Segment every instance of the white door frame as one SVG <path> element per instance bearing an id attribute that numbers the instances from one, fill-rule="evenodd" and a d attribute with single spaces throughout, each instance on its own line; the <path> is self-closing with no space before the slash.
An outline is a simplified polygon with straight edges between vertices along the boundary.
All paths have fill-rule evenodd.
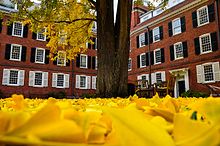
<path id="1" fill-rule="evenodd" d="M 188 70 L 190 69 L 186 68 L 180 68 L 182 69 L 170 70 L 169 72 L 176 77 L 174 89 L 174 97 L 178 97 L 178 81 L 184 80 L 185 82 L 185 89 L 186 91 L 189 90 L 189 75 Z"/>

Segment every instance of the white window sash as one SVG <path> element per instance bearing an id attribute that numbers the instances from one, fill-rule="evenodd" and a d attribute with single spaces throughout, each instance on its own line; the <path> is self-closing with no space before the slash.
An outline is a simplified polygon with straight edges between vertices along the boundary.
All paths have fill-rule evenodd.
<path id="1" fill-rule="evenodd" d="M 80 54 L 80 64 L 80 68 L 87 68 L 88 56 L 84 54 Z M 81 57 L 85 57 L 86 63 L 85 61 L 85 66 L 82 66 L 81 61 L 82 63 L 82 58 Z"/>
<path id="2" fill-rule="evenodd" d="M 160 61 L 161 59 L 161 49 L 159 48 L 160 49 L 155 49 L 154 52 L 154 56 L 155 60 L 154 58 L 154 64 L 161 64 L 163 62 L 159 61 L 161 62 L 156 62 L 156 52 L 159 51 L 160 51 Z"/>
<path id="3" fill-rule="evenodd" d="M 199 35 L 200 49 L 201 54 L 204 54 L 212 52 L 212 48 L 211 39 L 210 33 L 205 33 L 207 34 L 204 34 L 200 36 Z M 205 52 L 203 52 L 202 44 L 203 46 L 202 42 L 202 38 L 205 37 L 208 36 L 210 41 L 209 42 L 210 46 L 210 50 Z"/>
<path id="4" fill-rule="evenodd" d="M 184 54 L 183 50 L 183 46 L 182 42 L 177 42 L 179 43 L 175 43 L 174 46 L 174 54 L 175 60 L 181 59 L 185 58 L 184 57 L 183 52 Z M 182 54 L 183 56 L 178 58 L 177 57 L 176 51 L 177 49 L 177 45 L 181 45 L 182 49 Z"/>
<path id="5" fill-rule="evenodd" d="M 21 61 L 22 47 L 21 45 L 13 44 L 11 44 L 10 58 L 10 60 L 17 61 Z M 13 46 L 18 47 L 20 48 L 19 52 L 20 50 L 19 55 L 19 59 L 16 59 L 12 58 L 13 47 L 15 47 Z"/>
<path id="6" fill-rule="evenodd" d="M 45 62 L 45 49 L 41 48 L 36 48 L 35 55 L 35 63 L 40 63 L 44 64 Z M 37 61 L 37 51 L 39 50 L 43 50 L 43 61 L 41 62 Z"/>
<path id="7" fill-rule="evenodd" d="M 145 41 L 145 34 L 143 33 L 139 35 L 139 47 L 141 47 L 146 46 L 141 44 L 142 42 L 141 43 L 142 38 L 141 40 L 142 36 L 144 41 Z"/>
<path id="8" fill-rule="evenodd" d="M 158 35 L 160 36 L 160 31 L 159 27 L 155 27 L 157 28 L 154 28 L 152 32 L 153 32 L 153 42 L 157 42 L 160 41 L 160 38 L 157 40 L 155 40 L 155 32 L 158 28 L 159 34 Z"/>
<path id="9" fill-rule="evenodd" d="M 36 39 L 40 41 L 46 41 L 46 33 L 45 35 L 46 31 L 46 28 L 44 28 L 44 32 L 40 33 L 44 35 L 44 39 L 40 39 L 39 36 L 40 31 L 39 33 L 39 31 L 37 31 L 37 38 Z"/>
<path id="10" fill-rule="evenodd" d="M 176 34 L 175 29 L 176 28 L 178 27 L 174 27 L 174 22 L 178 20 L 180 22 L 180 26 L 177 26 L 181 28 L 181 21 L 180 18 L 175 18 L 177 19 L 172 20 L 172 29 L 173 35 L 176 35 L 182 33 L 182 29 L 181 30 L 181 32 L 177 32 Z"/>
<path id="11" fill-rule="evenodd" d="M 57 61 L 57 65 L 60 66 L 66 66 L 66 52 L 64 51 L 58 51 Z M 61 63 L 59 63 L 59 55 L 60 53 L 64 54 L 64 61 Z"/>
<path id="12" fill-rule="evenodd" d="M 147 54 L 144 53 L 140 54 L 140 68 L 146 67 L 146 55 Z M 145 56 L 145 65 L 142 64 L 142 56 Z"/>
<path id="13" fill-rule="evenodd" d="M 198 9 L 197 12 L 197 22 L 198 26 L 202 26 L 208 24 L 209 22 L 209 16 L 208 9 L 207 5 L 205 6 L 204 6 Z M 200 19 L 199 15 L 199 11 L 203 10 L 201 9 L 206 9 L 207 17 L 207 22 L 202 24 L 200 24 L 199 18 Z"/>
<path id="14" fill-rule="evenodd" d="M 24 25 L 20 22 L 13 22 L 12 36 L 20 37 L 24 37 L 23 36 Z M 21 23 L 22 25 L 21 35 L 17 35 L 13 33 L 15 33 L 14 28 L 15 30 L 15 23 Z"/>

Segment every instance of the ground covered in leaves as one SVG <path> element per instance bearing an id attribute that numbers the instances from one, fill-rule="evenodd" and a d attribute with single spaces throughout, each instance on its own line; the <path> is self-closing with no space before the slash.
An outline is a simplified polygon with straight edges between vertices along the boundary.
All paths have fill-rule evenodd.
<path id="1" fill-rule="evenodd" d="M 12 98 L 0 99 L 0 146 L 14 145 L 61 146 L 148 146 L 216 146 L 220 145 L 220 98 L 171 98 L 168 94 L 165 98 L 161 98 L 157 95 L 150 99 L 139 98 L 135 95 L 125 99 L 119 98 L 103 99 L 99 98 L 93 99 L 62 99 L 58 100 L 53 98 L 46 99 L 29 99 L 25 98 L 21 95 L 12 95 Z"/>

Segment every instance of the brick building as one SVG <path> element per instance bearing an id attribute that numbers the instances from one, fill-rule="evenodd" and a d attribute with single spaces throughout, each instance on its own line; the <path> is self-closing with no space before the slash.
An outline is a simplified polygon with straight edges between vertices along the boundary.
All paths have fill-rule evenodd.
<path id="1" fill-rule="evenodd" d="M 25 26 L 20 22 L 14 22 L 10 25 L 5 25 L 6 21 L 11 18 L 7 16 L 1 19 L 0 28 L 0 82 L 1 80 L 0 89 L 2 93 L 3 91 L 4 96 L 9 96 L 13 93 L 19 93 L 23 94 L 27 97 L 46 97 L 50 92 L 56 93 L 61 92 L 65 92 L 67 96 L 81 96 L 82 94 L 95 93 L 96 85 L 96 72 L 97 67 L 96 48 L 96 38 L 92 39 L 95 43 L 87 45 L 89 49 L 86 54 L 81 54 L 73 61 L 66 62 L 65 52 L 59 51 L 58 54 L 59 58 L 53 61 L 48 57 L 50 53 L 49 48 L 46 47 L 47 41 L 48 41 L 46 37 L 43 32 L 44 30 L 43 28 L 41 32 L 35 33 L 31 32 L 27 24 Z M 6 13 L 12 12 L 16 10 L 16 5 L 11 4 L 10 2 L 4 3 L 1 2 L 0 6 L 0 10 Z"/>
<path id="2" fill-rule="evenodd" d="M 149 84 L 158 83 L 162 81 L 168 81 L 174 78 L 174 96 L 178 96 L 185 91 L 189 90 L 200 91 L 210 93 L 208 85 L 212 85 L 220 87 L 220 72 L 219 68 L 220 54 L 220 34 L 219 30 L 220 26 L 220 4 L 218 0 L 169 0 L 168 4 L 164 10 L 159 5 L 155 10 L 147 11 L 146 9 L 135 7 L 132 12 L 131 33 L 130 38 L 131 44 L 130 48 L 129 69 L 129 76 L 128 80 L 130 84 L 136 85 L 138 80 L 147 80 Z"/>

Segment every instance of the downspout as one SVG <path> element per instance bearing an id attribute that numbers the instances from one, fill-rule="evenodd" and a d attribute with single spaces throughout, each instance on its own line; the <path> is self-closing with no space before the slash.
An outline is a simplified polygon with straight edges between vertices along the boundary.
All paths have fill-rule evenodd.
<path id="1" fill-rule="evenodd" d="M 150 31 L 148 26 L 147 25 L 148 36 L 147 34 L 148 40 L 148 55 L 149 69 L 149 82 L 150 88 L 152 83 L 151 76 L 151 61 L 150 48 L 150 37 L 149 33 Z"/>
<path id="2" fill-rule="evenodd" d="M 220 48 L 220 29 L 219 26 L 220 28 L 219 24 L 220 26 L 219 21 L 219 11 L 218 10 L 220 9 L 219 6 L 219 1 L 217 0 L 215 1 L 215 5 L 216 9 L 215 7 L 216 13 L 216 19 L 217 27 L 218 41 L 218 45 Z"/>
<path id="3" fill-rule="evenodd" d="M 74 61 L 72 59 L 71 63 L 72 61 L 72 65 L 71 69 L 72 67 L 71 71 L 72 75 L 71 74 L 72 77 L 72 81 L 71 92 L 72 96 L 71 94 L 72 97 L 73 95 L 75 96 L 77 95 L 74 95 L 74 85 L 75 85 L 74 82 L 75 84 L 74 79 Z"/>

